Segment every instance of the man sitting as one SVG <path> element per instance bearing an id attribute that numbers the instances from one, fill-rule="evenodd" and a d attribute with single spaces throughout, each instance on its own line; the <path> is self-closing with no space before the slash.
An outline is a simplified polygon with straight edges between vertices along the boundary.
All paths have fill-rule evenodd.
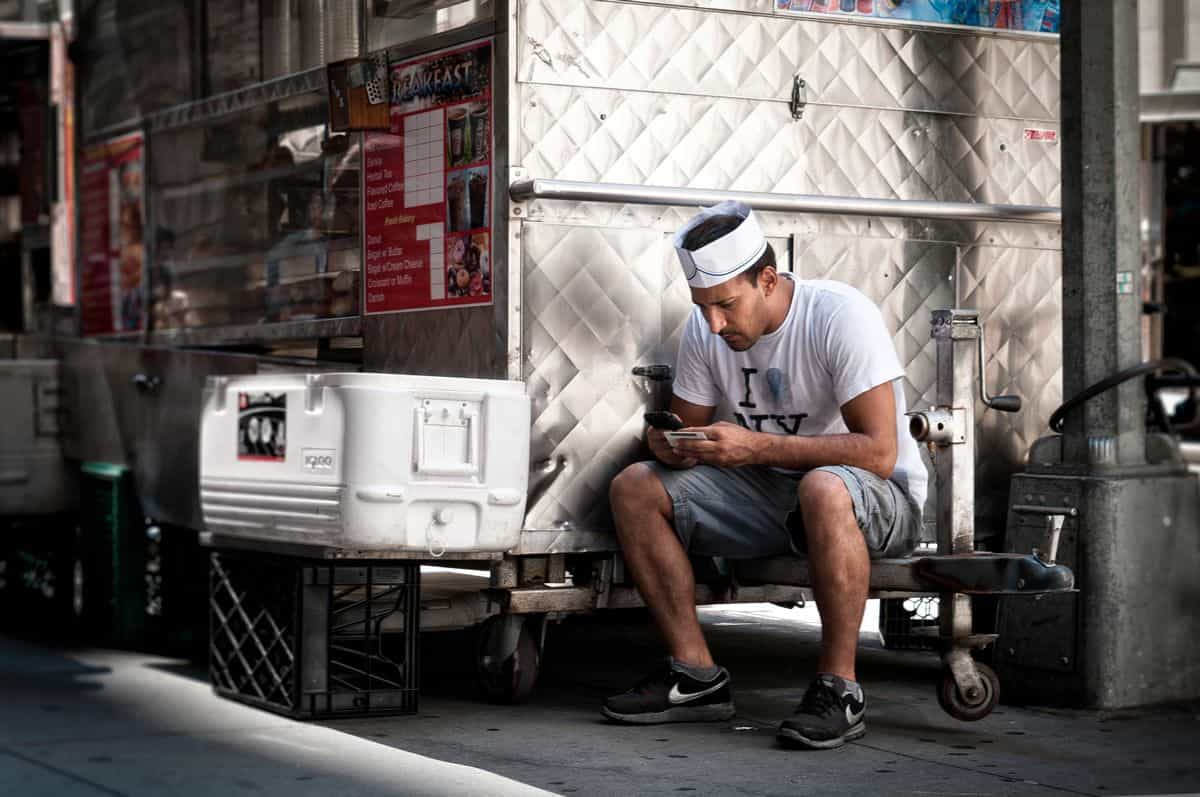
<path id="1" fill-rule="evenodd" d="M 794 716 L 779 727 L 780 741 L 813 748 L 832 748 L 864 735 L 865 696 L 855 677 L 856 646 L 869 585 L 869 558 L 907 556 L 917 543 L 928 476 L 904 420 L 903 370 L 878 308 L 854 288 L 838 282 L 799 280 L 777 271 L 775 256 L 749 207 L 728 201 L 703 211 L 678 233 L 674 242 L 696 306 L 680 342 L 671 408 L 689 431 L 700 431 L 706 439 L 668 441 L 662 430 L 648 429 L 648 442 L 656 460 L 628 466 L 612 483 L 610 498 L 626 565 L 669 647 L 670 662 L 628 692 L 605 700 L 603 714 L 614 720 L 633 723 L 728 720 L 734 713 L 729 673 L 714 662 L 698 622 L 689 554 L 734 559 L 797 553 L 808 558 L 811 585 L 823 625 L 819 669 Z M 737 423 L 712 421 L 723 400 Z M 789 531 L 788 516 L 798 512 L 803 531 Z"/>

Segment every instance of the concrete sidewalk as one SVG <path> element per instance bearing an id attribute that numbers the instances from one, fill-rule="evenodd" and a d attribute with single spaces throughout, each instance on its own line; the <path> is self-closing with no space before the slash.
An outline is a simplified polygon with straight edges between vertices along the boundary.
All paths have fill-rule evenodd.
<path id="1" fill-rule="evenodd" d="M 868 736 L 839 750 L 813 753 L 782 749 L 774 743 L 774 727 L 795 706 L 815 665 L 819 632 L 810 612 L 767 606 L 737 606 L 701 611 L 716 657 L 732 671 L 739 714 L 726 724 L 625 727 L 603 721 L 597 710 L 604 695 L 629 687 L 659 655 L 658 643 L 643 616 L 632 614 L 574 618 L 550 629 L 542 679 L 531 703 L 521 706 L 489 706 L 471 697 L 472 647 L 468 634 L 427 634 L 423 641 L 425 682 L 418 716 L 298 723 L 215 697 L 201 670 L 180 662 L 124 652 L 58 649 L 0 637 L 0 795 L 224 795 L 246 793 L 293 795 L 515 795 L 547 793 L 590 795 L 724 795 L 865 794 L 1092 795 L 1200 793 L 1200 706 L 1189 705 L 1105 714 L 1003 707 L 981 722 L 965 725 L 942 714 L 933 693 L 940 666 L 933 654 L 885 652 L 870 632 L 861 636 L 860 675 L 868 694 Z"/>
<path id="2" fill-rule="evenodd" d="M 0 637 L 0 795 L 61 797 L 65 795 L 225 795 L 247 793 L 290 795 L 531 795 L 548 793 L 475 768 L 439 761 L 318 725 L 295 722 L 215 697 L 202 673 L 184 663 L 136 654 L 99 650 L 60 650 Z"/>
<path id="3" fill-rule="evenodd" d="M 542 678 L 530 704 L 518 707 L 486 706 L 462 697 L 462 678 L 449 674 L 423 691 L 421 714 L 410 721 L 346 720 L 330 724 L 345 731 L 374 736 L 386 744 L 487 769 L 566 795 L 796 795 L 920 794 L 927 795 L 1178 794 L 1200 792 L 1200 704 L 1106 713 L 1002 707 L 977 723 L 962 723 L 942 713 L 934 695 L 941 664 L 934 654 L 882 650 L 875 632 L 860 636 L 859 677 L 867 692 L 867 736 L 840 749 L 820 752 L 783 749 L 774 742 L 775 727 L 793 711 L 815 669 L 820 631 L 814 608 L 786 610 L 769 604 L 701 609 L 701 617 L 716 659 L 732 672 L 738 715 L 728 723 L 629 727 L 607 723 L 598 712 L 603 697 L 629 687 L 654 665 L 661 648 L 647 622 L 639 618 L 576 618 L 550 629 Z M 464 641 L 455 655 L 453 642 L 429 639 L 425 649 L 447 669 L 470 656 Z"/>

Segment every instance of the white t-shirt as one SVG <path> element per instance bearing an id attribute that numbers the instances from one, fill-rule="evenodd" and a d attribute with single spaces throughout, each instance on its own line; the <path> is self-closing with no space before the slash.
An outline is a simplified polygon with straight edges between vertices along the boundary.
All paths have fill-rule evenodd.
<path id="1" fill-rule="evenodd" d="M 724 397 L 739 424 L 756 431 L 775 434 L 819 436 L 849 433 L 839 409 L 855 397 L 878 385 L 891 382 L 895 396 L 898 458 L 892 477 L 921 508 L 925 501 L 928 476 L 915 441 L 908 431 L 902 379 L 904 373 L 878 307 L 857 290 L 841 282 L 796 280 L 790 274 L 779 275 L 793 281 L 795 289 L 787 317 L 777 330 L 760 338 L 748 351 L 735 352 L 717 335 L 712 333 L 698 307 L 694 310 L 682 335 L 673 390 L 681 399 L 702 406 L 718 406 Z"/>

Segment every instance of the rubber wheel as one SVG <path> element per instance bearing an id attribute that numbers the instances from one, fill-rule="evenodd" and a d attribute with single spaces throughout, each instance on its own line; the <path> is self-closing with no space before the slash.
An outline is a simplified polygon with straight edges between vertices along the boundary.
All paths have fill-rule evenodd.
<path id="1" fill-rule="evenodd" d="M 938 703 L 950 716 L 963 721 L 978 721 L 989 715 L 998 703 L 1000 692 L 999 679 L 995 672 L 985 664 L 976 661 L 976 667 L 982 683 L 982 694 L 971 701 L 961 694 L 952 674 L 948 668 L 944 670 L 938 690 Z"/>
<path id="2" fill-rule="evenodd" d="M 480 626 L 476 654 L 477 685 L 484 698 L 491 702 L 510 704 L 522 703 L 530 696 L 536 681 L 540 665 L 538 645 L 531 631 L 531 624 L 527 621 L 522 623 L 516 648 L 512 655 L 502 662 L 491 662 L 488 652 L 493 646 L 493 636 L 501 632 L 499 617 L 491 617 Z"/>

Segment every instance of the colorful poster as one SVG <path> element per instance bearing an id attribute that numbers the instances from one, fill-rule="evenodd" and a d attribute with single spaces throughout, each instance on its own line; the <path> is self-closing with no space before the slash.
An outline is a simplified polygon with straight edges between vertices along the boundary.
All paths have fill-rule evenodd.
<path id="1" fill-rule="evenodd" d="M 365 196 L 364 227 L 366 238 L 363 311 L 366 315 L 492 303 L 492 147 L 493 115 L 491 86 L 492 54 L 490 41 L 392 65 L 390 72 L 390 133 L 368 134 L 364 151 Z"/>
<path id="2" fill-rule="evenodd" d="M 51 250 L 52 302 L 58 306 L 75 306 L 77 293 L 76 272 L 75 168 L 76 158 L 74 113 L 75 105 L 74 66 L 68 55 L 68 42 L 62 25 L 51 25 L 51 87 L 50 104 L 58 108 L 57 153 L 52 153 L 59 165 L 56 176 L 58 201 L 51 206 Z"/>
<path id="3" fill-rule="evenodd" d="M 1053 33 L 1059 33 L 1060 0 L 776 0 L 776 9 L 782 13 L 825 13 L 874 17 L 887 20 L 949 24 L 998 29 Z"/>
<path id="4" fill-rule="evenodd" d="M 81 275 L 80 307 L 83 335 L 93 335 L 142 329 L 144 315 L 144 228 L 145 212 L 143 179 L 144 167 L 144 138 L 140 131 L 87 148 L 84 152 L 80 179 Z"/>

